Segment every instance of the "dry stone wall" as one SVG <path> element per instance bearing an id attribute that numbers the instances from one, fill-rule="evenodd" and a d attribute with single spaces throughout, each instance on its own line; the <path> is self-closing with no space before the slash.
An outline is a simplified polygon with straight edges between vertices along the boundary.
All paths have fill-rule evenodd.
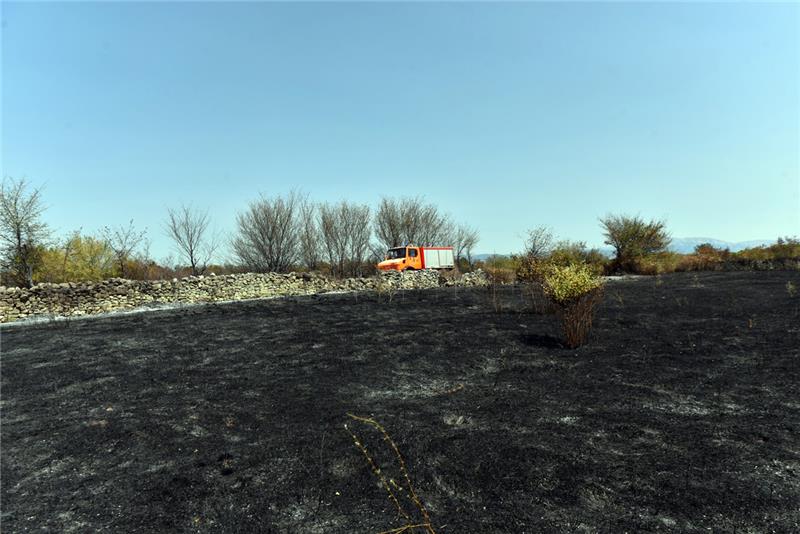
<path id="1" fill-rule="evenodd" d="M 111 279 L 94 283 L 39 284 L 30 289 L 0 286 L 0 323 L 15 321 L 37 316 L 81 316 L 158 304 L 214 302 L 282 296 L 305 295 L 337 291 L 370 291 L 389 292 L 404 289 L 419 289 L 453 285 L 468 286 L 487 284 L 487 276 L 481 270 L 458 277 L 446 276 L 433 269 L 403 273 L 389 272 L 373 277 L 336 280 L 309 273 L 254 273 L 189 277 L 167 281 L 137 281 L 122 279 Z"/>

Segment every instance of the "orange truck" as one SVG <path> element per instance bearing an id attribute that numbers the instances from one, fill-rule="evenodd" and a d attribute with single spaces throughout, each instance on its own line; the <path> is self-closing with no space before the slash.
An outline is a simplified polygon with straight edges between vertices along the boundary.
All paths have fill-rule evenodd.
<path id="1" fill-rule="evenodd" d="M 454 269 L 454 256 L 452 247 L 423 247 L 411 245 L 406 246 L 393 248 L 388 250 L 384 260 L 377 265 L 378 269 L 384 271 L 392 271 L 390 270 L 402 271 L 428 269 Z"/>

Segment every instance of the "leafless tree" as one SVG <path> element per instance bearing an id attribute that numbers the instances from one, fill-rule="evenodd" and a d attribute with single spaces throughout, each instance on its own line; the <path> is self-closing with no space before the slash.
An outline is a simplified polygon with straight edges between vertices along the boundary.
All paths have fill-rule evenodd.
<path id="1" fill-rule="evenodd" d="M 459 225 L 454 229 L 452 243 L 454 249 L 454 253 L 456 265 L 458 265 L 461 259 L 465 258 L 468 264 L 472 266 L 472 252 L 479 239 L 479 233 L 476 228 L 465 225 Z"/>
<path id="2" fill-rule="evenodd" d="M 25 178 L 17 179 L 5 177 L 0 188 L 0 242 L 2 246 L 2 268 L 8 271 L 12 282 L 25 287 L 31 287 L 33 283 L 33 271 L 41 256 L 41 250 L 50 236 L 50 229 L 42 220 L 42 214 L 45 210 L 41 198 L 41 189 L 35 188 L 29 191 L 29 184 Z"/>
<path id="3" fill-rule="evenodd" d="M 319 225 L 323 248 L 334 274 L 341 276 L 348 274 L 357 276 L 363 273 L 364 265 L 370 252 L 370 210 L 368 206 L 342 201 L 337 204 L 322 204 L 319 208 Z"/>
<path id="4" fill-rule="evenodd" d="M 299 230 L 300 252 L 301 261 L 306 268 L 313 271 L 319 267 L 320 258 L 322 253 L 321 246 L 320 224 L 317 216 L 318 210 L 318 206 L 306 197 L 301 200 L 299 208 Z"/>
<path id="5" fill-rule="evenodd" d="M 528 234 L 525 243 L 524 255 L 531 260 L 537 260 L 546 257 L 552 249 L 554 242 L 554 238 L 552 230 L 548 226 L 540 225 L 528 231 Z"/>
<path id="6" fill-rule="evenodd" d="M 126 265 L 129 259 L 136 251 L 144 241 L 146 230 L 139 231 L 135 228 L 132 218 L 127 226 L 105 227 L 101 230 L 101 235 L 113 252 L 117 264 L 122 278 L 126 278 Z"/>
<path id="7" fill-rule="evenodd" d="M 406 197 L 399 199 L 383 198 L 374 220 L 375 234 L 380 243 L 387 249 L 412 243 L 418 245 L 436 245 L 449 244 L 453 238 L 453 224 L 449 217 L 441 212 L 436 205 L 426 203 L 419 197 Z"/>
<path id="8" fill-rule="evenodd" d="M 353 276 L 361 276 L 364 274 L 363 270 L 366 262 L 371 253 L 371 230 L 370 225 L 371 211 L 369 207 L 365 205 L 351 205 L 347 219 L 346 231 L 349 245 L 349 250 L 348 254 L 350 262 L 350 271 Z"/>
<path id="9" fill-rule="evenodd" d="M 404 200 L 398 200 L 387 198 L 383 198 L 374 218 L 374 229 L 377 240 L 383 245 L 384 250 L 404 245 L 405 234 L 403 228 L 403 222 L 402 217 Z"/>
<path id="10" fill-rule="evenodd" d="M 285 197 L 276 197 L 270 198 L 262 196 L 251 203 L 246 211 L 237 215 L 237 234 L 232 243 L 233 252 L 241 265 L 258 272 L 286 272 L 295 264 L 299 256 L 300 240 L 298 209 L 301 203 L 301 196 L 295 192 L 291 192 Z"/>
<path id="11" fill-rule="evenodd" d="M 218 245 L 218 241 L 214 235 L 208 232 L 210 221 L 208 210 L 203 211 L 184 205 L 177 209 L 168 208 L 168 216 L 165 226 L 166 233 L 174 242 L 179 255 L 190 265 L 193 275 L 199 275 L 204 273 Z"/>

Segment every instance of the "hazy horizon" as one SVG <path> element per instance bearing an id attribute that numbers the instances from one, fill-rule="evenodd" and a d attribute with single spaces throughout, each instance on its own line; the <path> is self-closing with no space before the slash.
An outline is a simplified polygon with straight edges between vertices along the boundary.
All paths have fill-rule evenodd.
<path id="1" fill-rule="evenodd" d="M 2 173 L 44 187 L 45 219 L 61 236 L 79 228 L 90 234 L 107 225 L 135 224 L 148 230 L 154 259 L 170 254 L 170 242 L 160 229 L 168 208 L 188 204 L 209 209 L 217 230 L 231 232 L 237 214 L 261 193 L 272 196 L 300 188 L 317 201 L 349 200 L 376 206 L 382 196 L 421 196 L 482 233 L 476 253 L 519 251 L 526 228 L 548 225 L 558 237 L 603 245 L 598 218 L 612 212 L 664 219 L 675 237 L 706 237 L 734 242 L 800 234 L 800 82 L 798 25 L 800 6 L 793 4 L 459 4 L 163 3 L 60 4 L 2 2 Z"/>

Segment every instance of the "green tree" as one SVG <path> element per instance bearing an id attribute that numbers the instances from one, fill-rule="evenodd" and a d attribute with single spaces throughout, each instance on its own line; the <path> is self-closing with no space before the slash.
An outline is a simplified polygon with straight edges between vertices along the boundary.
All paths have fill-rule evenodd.
<path id="1" fill-rule="evenodd" d="M 666 230 L 666 222 L 658 220 L 646 221 L 638 216 L 614 215 L 609 215 L 599 220 L 604 231 L 605 243 L 612 246 L 615 251 L 615 258 L 612 264 L 613 268 L 627 271 L 636 272 L 641 260 L 651 255 L 666 251 L 671 241 L 669 234 Z"/>

